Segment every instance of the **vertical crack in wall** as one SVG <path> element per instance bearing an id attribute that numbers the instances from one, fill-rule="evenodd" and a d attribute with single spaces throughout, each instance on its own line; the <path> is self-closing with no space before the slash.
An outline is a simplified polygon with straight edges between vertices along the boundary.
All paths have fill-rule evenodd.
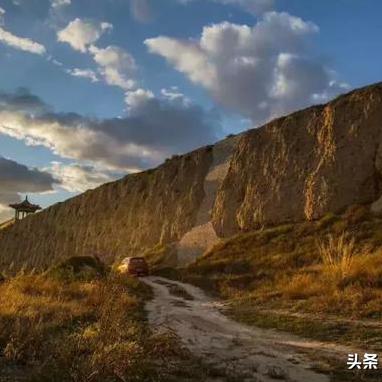
<path id="1" fill-rule="evenodd" d="M 329 167 L 331 163 L 334 163 L 335 159 L 336 145 L 334 135 L 334 126 L 335 112 L 332 106 L 329 105 L 325 107 L 323 114 L 323 121 L 317 133 L 317 146 L 315 150 L 318 158 L 318 163 L 311 173 L 307 175 L 304 194 L 305 194 L 305 205 L 304 212 L 307 219 L 310 220 L 314 219 L 316 210 L 324 208 L 328 193 L 328 187 L 324 177 L 323 176 L 322 171 L 326 166 Z"/>

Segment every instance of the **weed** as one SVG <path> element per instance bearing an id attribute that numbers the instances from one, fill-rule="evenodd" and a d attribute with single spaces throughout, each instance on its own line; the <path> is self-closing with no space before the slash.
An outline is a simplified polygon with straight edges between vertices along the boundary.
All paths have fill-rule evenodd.
<path id="1" fill-rule="evenodd" d="M 325 276 L 338 282 L 342 282 L 349 274 L 354 262 L 355 248 L 355 239 L 343 233 L 338 237 L 329 235 L 328 239 L 317 242 L 318 251 L 323 263 L 323 272 Z"/>

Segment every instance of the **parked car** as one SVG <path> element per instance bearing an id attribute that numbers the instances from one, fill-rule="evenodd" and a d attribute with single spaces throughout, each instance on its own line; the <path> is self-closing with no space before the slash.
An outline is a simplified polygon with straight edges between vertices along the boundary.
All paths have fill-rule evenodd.
<path id="1" fill-rule="evenodd" d="M 142 257 L 129 257 L 124 259 L 118 267 L 118 272 L 135 276 L 148 276 L 149 272 L 149 268 L 147 263 L 145 259 Z"/>

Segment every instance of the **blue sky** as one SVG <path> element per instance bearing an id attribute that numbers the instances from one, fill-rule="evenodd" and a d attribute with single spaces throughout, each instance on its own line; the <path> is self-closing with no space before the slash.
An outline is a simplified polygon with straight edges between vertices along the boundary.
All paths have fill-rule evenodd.
<path id="1" fill-rule="evenodd" d="M 314 103 L 323 103 L 342 92 L 382 80 L 382 2 L 375 0 L 117 0 L 0 0 L 0 218 L 8 217 L 7 203 L 27 193 L 33 194 L 31 198 L 45 206 L 127 173 L 154 166 L 170 155 L 187 151 L 241 130 L 260 125 L 270 119 Z"/>

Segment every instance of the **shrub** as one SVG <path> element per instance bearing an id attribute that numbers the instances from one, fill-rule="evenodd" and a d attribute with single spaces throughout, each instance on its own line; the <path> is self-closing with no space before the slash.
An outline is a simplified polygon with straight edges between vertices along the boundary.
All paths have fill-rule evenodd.
<path id="1" fill-rule="evenodd" d="M 64 260 L 60 263 L 53 267 L 48 271 L 48 275 L 59 279 L 70 280 L 90 280 L 105 277 L 107 273 L 107 268 L 98 257 L 84 256 L 75 256 Z"/>
<path id="2" fill-rule="evenodd" d="M 353 265 L 355 250 L 355 238 L 349 239 L 347 235 L 344 233 L 337 237 L 330 235 L 328 236 L 327 240 L 317 241 L 318 250 L 324 266 L 323 268 L 324 274 L 330 278 L 340 282 L 344 280 L 348 276 Z"/>

